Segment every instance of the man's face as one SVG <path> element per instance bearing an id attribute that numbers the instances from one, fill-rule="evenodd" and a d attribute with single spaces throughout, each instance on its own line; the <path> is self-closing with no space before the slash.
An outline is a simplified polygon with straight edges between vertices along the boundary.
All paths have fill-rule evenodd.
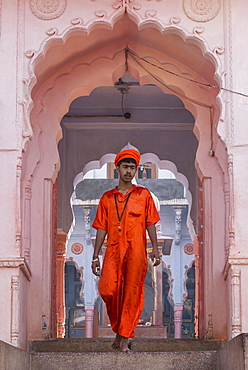
<path id="1" fill-rule="evenodd" d="M 133 163 L 123 162 L 119 165 L 121 166 L 117 166 L 116 169 L 120 176 L 120 179 L 124 182 L 130 182 L 134 178 L 137 168 L 135 164 Z"/>

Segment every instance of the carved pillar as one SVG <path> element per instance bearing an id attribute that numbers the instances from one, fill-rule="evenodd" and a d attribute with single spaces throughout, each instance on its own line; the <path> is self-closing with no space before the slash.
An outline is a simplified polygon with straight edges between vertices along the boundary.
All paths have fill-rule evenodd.
<path id="1" fill-rule="evenodd" d="M 88 338 L 93 338 L 93 331 L 94 313 L 94 307 L 93 305 L 91 306 L 86 306 L 85 311 L 85 337 Z"/>
<path id="2" fill-rule="evenodd" d="M 64 271 L 66 252 L 66 248 L 67 234 L 57 234 L 57 245 L 56 268 L 56 305 L 57 327 L 57 337 L 60 338 L 64 337 L 65 331 L 65 306 L 64 301 L 65 303 L 64 280 Z"/>
<path id="3" fill-rule="evenodd" d="M 11 338 L 10 340 L 11 344 L 17 347 L 19 346 L 19 276 L 15 275 L 14 275 L 12 276 L 11 277 Z"/>
<path id="4" fill-rule="evenodd" d="M 182 317 L 183 305 L 175 305 L 174 308 L 174 328 L 175 326 L 174 333 L 174 338 L 181 338 L 181 333 L 182 321 Z"/>
<path id="5" fill-rule="evenodd" d="M 199 295 L 198 318 L 198 322 L 199 338 L 204 338 L 205 334 L 204 312 L 204 256 L 204 245 L 203 241 L 204 237 L 203 218 L 203 191 L 202 184 L 199 178 L 198 179 L 199 184 L 198 193 L 198 223 L 199 245 Z"/>
<path id="6" fill-rule="evenodd" d="M 21 255 L 21 177 L 22 163 L 22 159 L 20 156 L 17 161 L 16 180 L 16 246 L 17 254 L 20 255 Z"/>
<path id="7" fill-rule="evenodd" d="M 173 207 L 175 210 L 175 243 L 176 245 L 180 245 L 180 240 L 181 234 L 180 236 L 181 228 L 181 220 L 182 208 L 180 207 Z"/>
<path id="8" fill-rule="evenodd" d="M 23 245 L 24 249 L 23 254 L 28 263 L 30 259 L 30 255 L 31 235 L 31 181 L 27 179 L 25 186 L 25 190 L 24 211 L 24 222 L 23 241 Z"/>
<path id="9" fill-rule="evenodd" d="M 229 227 L 229 248 L 227 251 L 228 256 L 231 249 L 231 251 L 234 249 L 235 245 L 235 240 L 234 221 L 234 197 L 233 170 L 233 156 L 231 153 L 228 157 L 228 164 L 229 184 L 230 189 L 229 204 L 229 223 L 228 221 Z"/>
<path id="10" fill-rule="evenodd" d="M 50 332 L 50 336 L 53 338 L 57 337 L 57 316 L 56 311 L 57 313 L 56 300 L 56 280 L 57 246 L 57 231 L 58 233 L 57 225 L 57 221 L 58 195 L 58 176 L 53 186 L 52 209 L 52 246 L 51 250 L 52 254 L 51 269 L 51 315 Z"/>
<path id="11" fill-rule="evenodd" d="M 199 287 L 200 273 L 199 268 L 200 264 L 199 255 L 199 237 L 197 236 L 195 236 L 194 241 L 194 247 L 195 267 L 195 315 L 194 319 L 195 323 L 195 335 L 197 339 L 199 336 L 199 310 L 200 302 Z"/>
<path id="12" fill-rule="evenodd" d="M 203 222 L 200 226 L 203 231 L 203 251 L 202 249 L 204 268 L 203 272 L 204 276 L 204 310 L 205 332 L 210 339 L 213 334 L 211 323 L 214 319 L 213 314 L 213 298 L 214 294 L 213 273 L 213 245 L 212 206 L 212 178 L 204 178 L 202 183 L 203 187 L 203 216 L 204 214 Z M 211 317 L 211 320 L 208 319 Z"/>
<path id="13" fill-rule="evenodd" d="M 162 308 L 162 299 L 163 301 L 162 292 L 162 263 L 159 263 L 161 264 L 156 267 L 155 266 L 156 282 L 156 294 L 155 311 L 156 309 L 155 324 L 158 325 L 162 325 L 163 321 Z"/>
<path id="14" fill-rule="evenodd" d="M 90 230 L 91 227 L 90 222 L 90 211 L 93 206 L 83 206 L 82 209 L 83 207 L 85 218 L 84 216 L 85 224 L 86 240 L 86 244 L 88 245 L 92 245 Z"/>
<path id="15" fill-rule="evenodd" d="M 240 284 L 241 282 L 240 277 L 241 273 L 239 268 L 237 267 L 232 266 L 231 269 L 231 318 L 231 322 L 232 338 L 240 334 L 241 334 L 241 288 Z"/>

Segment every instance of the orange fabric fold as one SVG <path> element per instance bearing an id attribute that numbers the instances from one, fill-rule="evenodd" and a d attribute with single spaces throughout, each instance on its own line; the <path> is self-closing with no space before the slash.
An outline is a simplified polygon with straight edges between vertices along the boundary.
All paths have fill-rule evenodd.
<path id="1" fill-rule="evenodd" d="M 135 328 L 137 324 L 144 305 L 144 281 L 147 270 L 146 231 L 147 226 L 154 224 L 160 219 L 150 192 L 144 187 L 133 185 L 125 195 L 119 192 L 116 188 L 105 193 L 102 197 L 100 201 L 95 219 L 92 226 L 97 229 L 99 228 L 107 231 L 108 238 L 106 251 L 104 259 L 98 288 L 100 294 L 105 302 L 113 331 L 125 337 L 133 337 Z M 114 194 L 117 194 L 119 211 L 121 213 L 125 204 L 125 200 L 128 196 L 131 191 L 126 208 L 120 223 L 121 229 L 121 234 L 118 230 L 118 222 Z"/>

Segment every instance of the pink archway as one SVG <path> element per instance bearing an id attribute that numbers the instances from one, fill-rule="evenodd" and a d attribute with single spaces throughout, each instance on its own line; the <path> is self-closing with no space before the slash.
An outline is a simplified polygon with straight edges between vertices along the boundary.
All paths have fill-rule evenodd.
<path id="1" fill-rule="evenodd" d="M 86 28 L 78 26 L 73 28 L 60 37 L 55 36 L 43 44 L 41 50 L 31 63 L 32 76 L 30 86 L 30 95 L 32 99 L 29 108 L 33 107 L 30 117 L 32 127 L 31 140 L 24 155 L 23 174 L 24 254 L 31 265 L 35 266 L 36 274 L 31 281 L 30 292 L 41 292 L 35 301 L 29 302 L 30 312 L 30 337 L 35 339 L 43 336 L 36 317 L 43 316 L 49 326 L 51 300 L 50 293 L 51 281 L 47 272 L 51 270 L 52 233 L 51 228 L 52 206 L 52 188 L 60 167 L 58 144 L 62 136 L 60 121 L 69 108 L 70 103 L 77 97 L 89 95 L 92 90 L 99 86 L 110 86 L 126 72 L 125 48 L 127 46 L 138 54 L 149 59 L 161 67 L 166 68 L 198 81 L 216 85 L 220 81 L 217 71 L 218 61 L 207 51 L 203 42 L 196 37 L 190 39 L 181 31 L 172 27 L 165 32 L 148 24 L 140 30 L 125 14 L 111 29 L 93 27 L 88 35 Z M 224 280 L 220 280 L 213 291 L 213 281 L 219 270 L 215 260 L 217 252 L 219 265 L 224 265 L 226 241 L 225 237 L 227 230 L 228 203 L 225 199 L 224 192 L 228 187 L 227 172 L 227 159 L 224 145 L 217 133 L 217 127 L 220 109 L 220 103 L 217 99 L 218 90 L 204 87 L 165 73 L 157 68 L 153 73 L 162 83 L 160 87 L 164 93 L 171 93 L 172 88 L 184 103 L 186 108 L 191 111 L 195 118 L 194 132 L 199 143 L 195 161 L 196 170 L 202 182 L 204 215 L 204 228 L 202 244 L 202 257 L 204 261 L 204 271 L 202 271 L 202 288 L 205 292 L 203 330 L 207 331 L 210 314 L 214 325 L 213 338 L 226 338 L 225 322 L 227 314 L 221 305 L 226 299 L 226 289 Z M 128 70 L 142 85 L 155 83 L 153 77 L 132 58 L 128 58 Z M 106 151 L 100 150 L 94 153 L 89 152 L 85 157 L 85 163 L 100 159 L 105 153 L 112 152 L 111 143 Z M 210 120 L 210 105 L 214 113 L 213 120 Z M 214 150 L 215 156 L 208 155 L 210 150 Z M 217 302 L 213 308 L 213 301 Z"/>

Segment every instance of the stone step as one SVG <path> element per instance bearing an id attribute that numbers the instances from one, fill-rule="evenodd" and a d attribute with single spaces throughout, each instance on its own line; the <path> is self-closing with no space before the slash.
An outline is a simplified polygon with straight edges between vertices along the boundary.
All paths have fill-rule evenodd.
<path id="1" fill-rule="evenodd" d="M 193 339 L 173 339 L 135 338 L 131 340 L 131 349 L 136 352 L 166 352 L 197 351 L 216 351 L 220 349 L 223 342 L 219 341 Z M 112 351 L 111 346 L 113 339 L 107 338 L 94 339 L 90 338 L 83 339 L 73 338 L 65 338 L 61 339 L 55 339 L 39 341 L 34 341 L 30 342 L 29 351 L 32 352 L 107 352 Z"/>
<path id="2" fill-rule="evenodd" d="M 111 349 L 112 339 L 71 339 L 58 339 L 39 341 L 34 341 L 30 343 L 31 366 L 31 370 L 64 370 L 71 369 L 75 370 L 79 369 L 90 370 L 117 370 L 126 368 L 129 370 L 160 370 L 164 369 L 168 370 L 172 369 L 179 370 L 218 370 L 218 350 L 223 346 L 222 342 L 192 339 L 162 339 L 136 338 L 131 341 L 131 349 L 135 352 L 131 353 L 121 353 Z"/>
<path id="3" fill-rule="evenodd" d="M 180 352 L 141 352 L 127 353 L 105 352 L 94 352 L 88 353 L 84 352 L 74 353 L 63 352 L 35 353 L 31 353 L 31 370 L 117 370 L 122 370 L 126 369 L 131 370 L 218 370 L 218 364 L 217 351 L 182 351 Z"/>

